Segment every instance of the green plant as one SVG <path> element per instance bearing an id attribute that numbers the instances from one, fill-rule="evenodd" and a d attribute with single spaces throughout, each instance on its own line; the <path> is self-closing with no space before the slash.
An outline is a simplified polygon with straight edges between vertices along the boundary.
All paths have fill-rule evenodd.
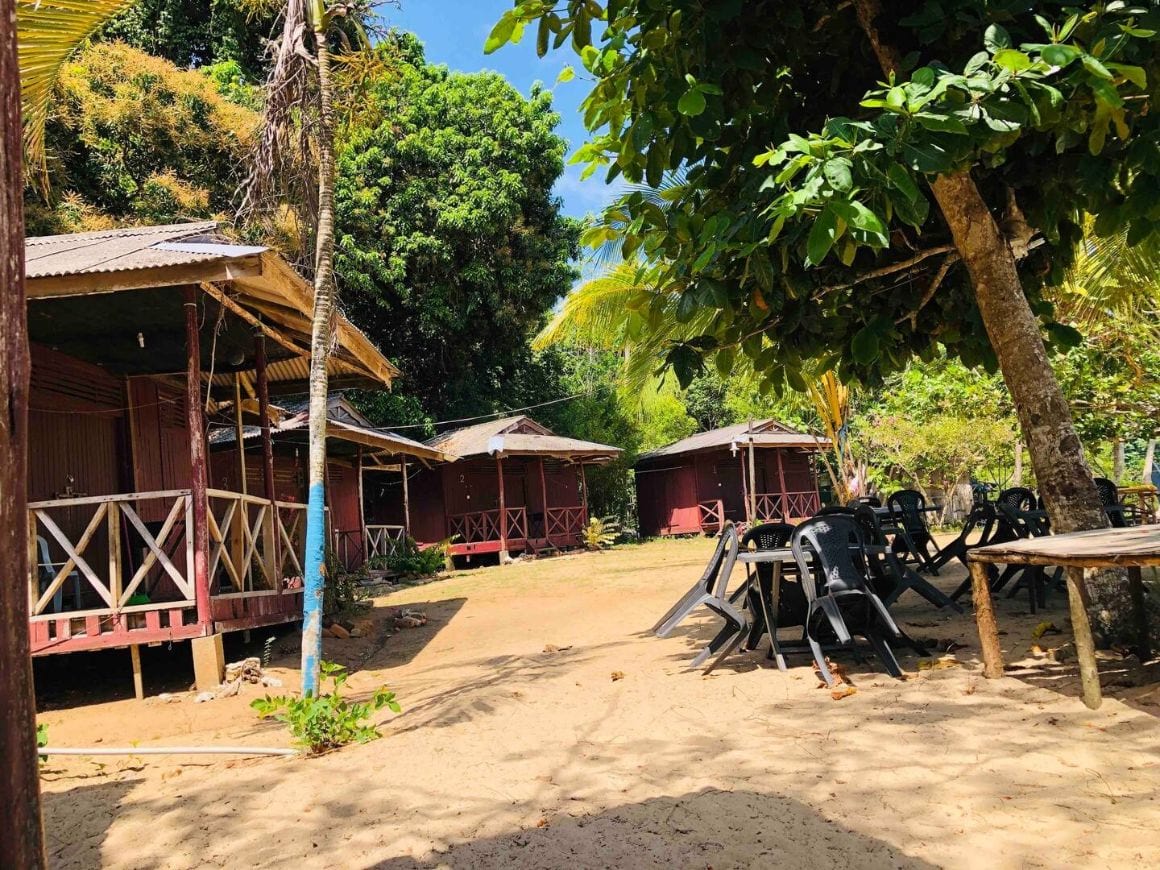
<path id="1" fill-rule="evenodd" d="M 332 616 L 352 609 L 369 597 L 365 584 L 369 579 L 368 565 L 364 564 L 353 571 L 347 571 L 332 548 L 328 548 L 325 555 L 326 571 L 326 581 L 323 594 L 323 611 L 325 615 Z"/>
<path id="2" fill-rule="evenodd" d="M 380 566 L 397 575 L 405 576 L 410 575 L 427 576 L 435 574 L 444 569 L 447 558 L 447 550 L 451 539 L 421 549 L 413 537 L 407 536 L 390 554 L 375 561 Z"/>
<path id="3" fill-rule="evenodd" d="M 385 707 L 396 713 L 402 712 L 394 693 L 381 686 L 368 701 L 363 703 L 351 703 L 343 697 L 341 691 L 348 678 L 347 669 L 335 663 L 324 661 L 320 663 L 321 678 L 333 680 L 332 692 L 297 697 L 289 696 L 266 696 L 251 702 L 251 706 L 263 718 L 273 718 L 288 725 L 296 744 L 304 748 L 311 754 L 319 754 L 352 743 L 365 743 L 380 737 L 380 732 L 369 720 L 373 713 Z"/>
<path id="4" fill-rule="evenodd" d="M 42 748 L 48 745 L 48 725 L 43 723 L 38 723 L 36 733 L 37 748 Z M 39 759 L 42 764 L 47 760 L 47 755 L 40 755 Z"/>
<path id="5" fill-rule="evenodd" d="M 604 549 L 613 545 L 620 530 L 619 525 L 611 518 L 604 518 L 592 517 L 584 528 L 583 535 L 585 546 L 591 550 Z"/>

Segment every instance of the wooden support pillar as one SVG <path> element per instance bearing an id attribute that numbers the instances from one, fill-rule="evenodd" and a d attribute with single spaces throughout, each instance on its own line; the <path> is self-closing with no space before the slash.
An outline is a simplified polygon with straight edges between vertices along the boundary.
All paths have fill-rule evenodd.
<path id="1" fill-rule="evenodd" d="M 401 458 L 402 482 L 403 507 L 404 517 L 404 536 L 411 536 L 411 530 L 409 502 L 408 464 L 405 453 Z"/>
<path id="2" fill-rule="evenodd" d="M 234 385 L 235 427 L 235 436 L 237 447 L 239 479 L 239 491 L 244 494 L 248 493 L 244 437 L 244 425 L 242 407 L 241 374 L 235 374 Z"/>
<path id="3" fill-rule="evenodd" d="M 782 521 L 788 523 L 790 516 L 787 486 L 785 480 L 783 457 L 783 452 L 781 448 L 775 448 L 775 454 L 781 493 L 782 515 L 783 513 Z"/>
<path id="4" fill-rule="evenodd" d="M 500 562 L 504 562 L 508 557 L 507 534 L 507 521 L 504 480 L 503 475 L 502 457 L 497 455 L 496 461 L 498 480 L 499 518 L 499 526 L 501 539 Z"/>
<path id="5" fill-rule="evenodd" d="M 753 440 L 753 422 L 751 418 L 748 429 L 748 449 L 749 487 L 750 508 L 748 512 L 753 523 L 760 522 L 757 512 L 757 487 L 755 450 Z"/>
<path id="6" fill-rule="evenodd" d="M 972 585 L 972 595 L 984 666 L 984 675 L 991 680 L 1003 676 L 1004 667 L 987 571 L 987 565 L 981 562 L 969 561 L 969 568 Z"/>
<path id="7" fill-rule="evenodd" d="M 589 510 L 588 489 L 586 479 L 585 467 L 582 461 L 580 464 L 580 471 L 582 494 L 582 526 L 587 527 L 589 520 Z"/>
<path id="8" fill-rule="evenodd" d="M 739 452 L 743 506 L 746 523 L 753 524 L 753 518 L 751 514 L 751 506 L 749 496 L 749 487 L 747 483 L 746 450 L 743 445 Z M 722 499 L 722 513 L 724 510 Z"/>
<path id="9" fill-rule="evenodd" d="M 550 546 L 552 542 L 549 535 L 548 498 L 546 483 L 546 478 L 543 457 L 539 457 L 539 473 L 541 486 L 543 527 L 544 538 Z"/>
<path id="10" fill-rule="evenodd" d="M 357 490 L 359 509 L 359 540 L 361 544 L 361 562 L 365 563 L 368 557 L 367 530 L 364 499 L 363 449 L 362 445 L 358 445 L 356 458 Z"/>
<path id="11" fill-rule="evenodd" d="M 130 651 L 134 688 L 135 698 L 138 700 L 144 700 L 143 681 L 139 647 L 136 643 L 129 646 Z"/>
<path id="12" fill-rule="evenodd" d="M 267 571 L 275 583 L 279 593 L 283 592 L 281 547 L 282 543 L 279 531 L 280 520 L 278 513 L 274 474 L 274 463 L 269 406 L 269 389 L 264 335 L 258 333 L 255 337 L 255 374 L 259 408 L 259 423 L 261 434 L 264 497 L 269 501 L 269 521 L 263 526 L 263 552 L 267 561 Z"/>
<path id="13" fill-rule="evenodd" d="M 197 289 L 187 286 L 184 302 L 187 362 L 186 385 L 186 413 L 190 445 L 192 517 L 193 575 L 198 623 L 208 634 L 212 621 L 208 551 L 209 547 L 206 445 L 204 421 L 201 404 L 200 345 Z"/>
<path id="14" fill-rule="evenodd" d="M 1069 567 L 1065 569 L 1069 603 L 1069 610 L 1081 681 L 1082 700 L 1090 709 L 1097 709 L 1102 703 L 1101 691 L 1093 637 L 1087 610 L 1087 596 L 1084 581 L 1084 568 Z"/>

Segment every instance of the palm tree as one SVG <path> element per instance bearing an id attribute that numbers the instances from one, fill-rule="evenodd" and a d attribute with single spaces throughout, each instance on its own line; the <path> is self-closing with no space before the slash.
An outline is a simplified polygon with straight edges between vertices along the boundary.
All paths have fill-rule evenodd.
<path id="1" fill-rule="evenodd" d="M 370 9 L 366 0 L 326 5 L 320 0 L 286 0 L 280 37 L 265 89 L 262 132 L 245 191 L 244 209 L 257 211 L 277 206 L 286 191 L 286 177 L 316 172 L 313 197 L 308 182 L 301 187 L 302 199 L 314 209 L 314 302 L 309 380 L 309 434 L 308 491 L 302 655 L 302 684 L 304 695 L 318 694 L 320 669 L 323 592 L 325 581 L 325 497 L 327 362 L 332 346 L 337 294 L 333 267 L 334 245 L 335 126 L 334 113 L 335 82 L 330 41 L 333 36 L 349 47 L 352 32 L 361 49 L 370 43 L 359 21 Z"/>

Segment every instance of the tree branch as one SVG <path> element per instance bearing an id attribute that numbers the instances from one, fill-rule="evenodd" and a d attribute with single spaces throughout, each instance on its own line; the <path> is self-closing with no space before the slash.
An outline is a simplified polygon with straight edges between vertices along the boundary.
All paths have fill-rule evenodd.
<path id="1" fill-rule="evenodd" d="M 896 320 L 896 324 L 901 323 L 906 320 L 910 320 L 912 329 L 916 328 L 916 322 L 918 314 L 933 297 L 949 270 L 960 258 L 957 253 L 951 253 L 944 260 L 933 278 L 915 310 L 911 313 Z"/>
<path id="2" fill-rule="evenodd" d="M 816 300 L 828 293 L 850 288 L 865 281 L 884 276 L 908 269 L 930 257 L 955 251 L 955 246 L 951 244 L 945 244 L 920 251 L 910 258 L 860 273 L 851 280 L 843 283 L 822 286 L 814 292 L 812 299 Z"/>

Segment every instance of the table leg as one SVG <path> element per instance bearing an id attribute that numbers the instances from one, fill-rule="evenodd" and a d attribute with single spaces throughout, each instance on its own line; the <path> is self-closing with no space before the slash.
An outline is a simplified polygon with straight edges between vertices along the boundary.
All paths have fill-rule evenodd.
<path id="1" fill-rule="evenodd" d="M 1068 567 L 1066 571 L 1070 614 L 1080 673 L 1083 701 L 1090 709 L 1097 709 L 1101 704 L 1102 700 L 1093 639 L 1086 607 L 1086 596 L 1084 588 L 1084 569 Z"/>
<path id="2" fill-rule="evenodd" d="M 1137 640 L 1137 655 L 1142 663 L 1150 660 L 1152 656 L 1149 634 L 1149 629 L 1145 601 L 1145 592 L 1142 577 L 1142 569 L 1138 566 L 1128 568 L 1129 593 L 1132 601 Z"/>
<path id="3" fill-rule="evenodd" d="M 782 571 L 782 562 L 773 562 L 773 572 L 771 588 L 769 613 L 765 614 L 767 628 L 770 638 L 770 648 L 769 657 L 775 659 L 779 669 L 783 671 L 787 670 L 785 659 L 781 653 L 777 641 L 777 624 L 779 605 L 780 586 Z"/>
<path id="4" fill-rule="evenodd" d="M 984 675 L 990 679 L 1002 677 L 1004 667 L 985 562 L 970 561 L 969 566 L 974 606 L 984 665 Z"/>

